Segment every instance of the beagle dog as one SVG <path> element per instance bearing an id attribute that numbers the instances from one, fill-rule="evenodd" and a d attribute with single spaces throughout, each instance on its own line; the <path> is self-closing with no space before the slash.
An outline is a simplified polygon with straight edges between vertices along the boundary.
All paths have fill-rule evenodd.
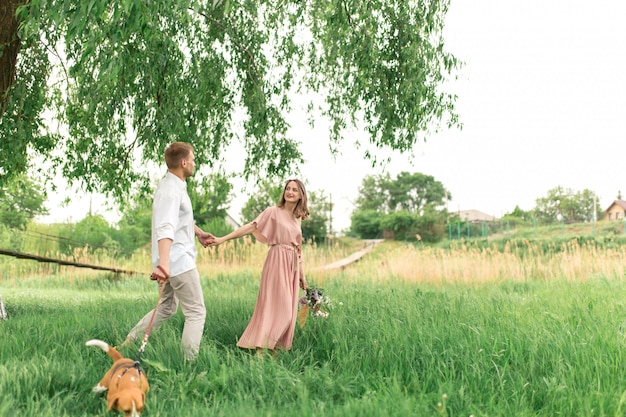
<path id="1" fill-rule="evenodd" d="M 98 393 L 108 390 L 107 397 L 108 406 L 106 411 L 114 410 L 118 412 L 124 412 L 124 417 L 132 417 L 139 416 L 144 407 L 145 401 L 145 395 L 149 389 L 149 385 L 144 372 L 140 367 L 138 362 L 123 357 L 115 348 L 100 340 L 94 339 L 86 342 L 86 346 L 95 346 L 99 347 L 110 356 L 114 363 L 97 385 L 92 390 Z"/>

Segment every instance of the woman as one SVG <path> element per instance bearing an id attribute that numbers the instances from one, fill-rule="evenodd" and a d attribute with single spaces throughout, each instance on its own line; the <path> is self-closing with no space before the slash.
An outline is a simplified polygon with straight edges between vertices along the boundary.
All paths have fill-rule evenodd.
<path id="1" fill-rule="evenodd" d="M 307 285 L 302 266 L 302 240 L 301 221 L 309 216 L 307 197 L 304 185 L 300 180 L 294 179 L 286 182 L 279 205 L 266 208 L 255 220 L 224 236 L 215 238 L 209 245 L 215 246 L 229 240 L 252 234 L 257 240 L 270 246 L 263 268 L 258 296 L 251 320 L 237 343 L 238 347 L 252 349 L 287 350 L 291 349 L 296 323 L 299 293 L 298 286 L 305 290 Z"/>

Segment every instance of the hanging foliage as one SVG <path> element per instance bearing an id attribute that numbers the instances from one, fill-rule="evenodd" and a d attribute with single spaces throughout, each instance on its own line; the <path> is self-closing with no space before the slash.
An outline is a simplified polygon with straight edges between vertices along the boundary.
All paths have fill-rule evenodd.
<path id="1" fill-rule="evenodd" d="M 287 119 L 295 92 L 321 98 L 310 102 L 310 113 L 330 121 L 326 146 L 336 149 L 346 128 L 357 125 L 367 133 L 357 146 L 374 164 L 381 148 L 410 152 L 414 144 L 442 126 L 458 126 L 453 95 L 442 91 L 443 84 L 460 63 L 445 50 L 441 34 L 449 0 L 411 1 L 294 0 L 261 2 L 250 0 L 84 0 L 7 0 L 18 25 L 0 29 L 3 52 L 17 41 L 20 49 L 13 62 L 0 61 L 0 72 L 14 71 L 13 83 L 5 86 L 0 129 L 0 153 L 12 157 L 0 159 L 0 181 L 25 169 L 34 158 L 42 158 L 71 181 L 78 180 L 86 189 L 120 197 L 134 186 L 150 187 L 145 163 L 161 163 L 164 148 L 175 139 L 193 143 L 198 164 L 220 165 L 226 160 L 226 150 L 234 144 L 246 151 L 241 170 L 248 179 L 291 173 L 303 159 L 297 132 L 290 131 Z"/>

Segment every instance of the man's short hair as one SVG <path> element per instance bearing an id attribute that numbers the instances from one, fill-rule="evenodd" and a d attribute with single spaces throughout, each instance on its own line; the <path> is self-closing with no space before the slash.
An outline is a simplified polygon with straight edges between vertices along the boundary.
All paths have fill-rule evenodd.
<path id="1" fill-rule="evenodd" d="M 165 161 L 168 169 L 179 168 L 181 164 L 181 161 L 189 157 L 189 155 L 193 152 L 193 148 L 190 144 L 183 142 L 174 142 L 167 147 L 165 151 Z"/>

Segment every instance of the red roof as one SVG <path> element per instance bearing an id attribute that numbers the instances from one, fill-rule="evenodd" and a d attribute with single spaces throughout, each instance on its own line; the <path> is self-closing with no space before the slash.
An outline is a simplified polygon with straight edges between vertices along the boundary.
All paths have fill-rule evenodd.
<path id="1" fill-rule="evenodd" d="M 609 209 L 615 205 L 619 206 L 620 207 L 626 211 L 626 201 L 624 200 L 616 200 L 604 211 L 608 211 Z"/>

